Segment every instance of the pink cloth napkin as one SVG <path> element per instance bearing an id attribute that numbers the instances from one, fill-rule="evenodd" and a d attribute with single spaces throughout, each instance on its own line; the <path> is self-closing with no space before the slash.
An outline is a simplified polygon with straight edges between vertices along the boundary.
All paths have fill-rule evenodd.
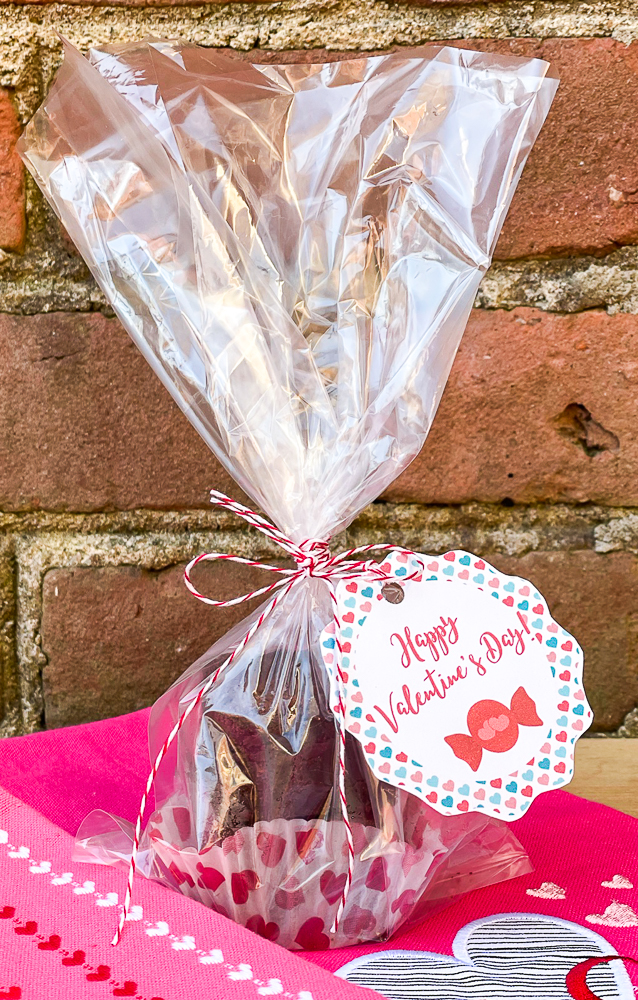
<path id="1" fill-rule="evenodd" d="M 522 915 L 527 921 L 542 913 L 559 929 L 566 920 L 582 931 L 582 947 L 638 959 L 638 820 L 559 790 L 540 797 L 515 829 L 529 852 L 536 872 L 466 896 L 422 924 L 405 930 L 386 943 L 292 956 L 179 895 L 137 879 L 135 902 L 146 909 L 151 900 L 150 920 L 165 919 L 175 934 L 167 954 L 180 951 L 179 940 L 196 925 L 202 950 L 221 940 L 230 942 L 235 970 L 243 961 L 254 964 L 255 977 L 267 985 L 253 989 L 252 996 L 266 996 L 268 979 L 280 975 L 276 970 L 314 968 L 317 975 L 340 970 L 345 964 L 384 952 L 429 952 L 444 956 L 464 953 L 467 924 L 484 921 L 497 951 L 503 950 L 499 927 L 490 921 L 494 914 Z M 85 814 L 96 806 L 133 821 L 148 768 L 145 711 L 121 718 L 0 742 L 0 783 L 69 833 L 74 833 Z M 55 917 L 61 927 L 70 899 L 74 931 L 69 940 L 75 947 L 97 957 L 91 962 L 121 967 L 108 959 L 116 950 L 105 946 L 115 920 L 97 897 L 81 913 L 90 913 L 91 953 L 82 947 L 83 921 L 73 891 L 51 895 L 51 877 L 26 878 L 16 913 L 22 920 L 37 919 L 38 907 L 47 905 L 35 888 L 46 884 L 49 898 L 60 904 Z M 70 864 L 70 839 L 24 808 L 25 824 L 42 838 L 35 848 L 25 835 L 12 833 L 13 841 L 30 845 L 30 858 L 51 860 L 53 845 L 62 852 L 56 855 L 55 867 L 74 872 L 74 880 L 95 882 L 98 893 L 123 895 L 125 879 L 123 871 Z M 135 930 L 139 961 L 156 968 L 157 941 Z M 205 996 L 232 1000 L 227 981 L 221 977 L 212 993 L 209 977 Z M 145 996 L 180 996 L 165 985 L 149 985 Z M 619 980 L 607 988 L 606 996 L 633 997 Z M 6 877 L 18 869 L 7 866 L 0 844 L 0 876 L 11 889 Z M 347 997 L 345 982 L 328 977 L 327 983 L 334 982 L 334 996 Z M 333 995 L 323 978 L 320 992 L 313 992 L 313 1000 Z M 6 890 L 0 904 L 15 905 Z M 637 984 L 636 966 L 628 965 L 628 972 Z M 129 976 L 143 977 L 136 964 Z M 264 968 L 251 958 L 253 947 Z M 435 996 L 448 1000 L 443 988 Z M 297 1000 L 297 995 L 286 988 L 283 992 Z M 10 926 L 0 921 L 0 934 Z M 23 941 L 14 931 L 10 941 Z"/>

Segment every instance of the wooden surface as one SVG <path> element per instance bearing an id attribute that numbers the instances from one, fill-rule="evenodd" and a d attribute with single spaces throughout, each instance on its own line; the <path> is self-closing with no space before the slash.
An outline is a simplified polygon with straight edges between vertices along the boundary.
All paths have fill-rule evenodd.
<path id="1" fill-rule="evenodd" d="M 638 816 L 638 739 L 589 739 L 585 738 L 577 742 L 575 761 L 575 775 L 567 790 L 588 799 L 608 805 L 634 816 Z"/>

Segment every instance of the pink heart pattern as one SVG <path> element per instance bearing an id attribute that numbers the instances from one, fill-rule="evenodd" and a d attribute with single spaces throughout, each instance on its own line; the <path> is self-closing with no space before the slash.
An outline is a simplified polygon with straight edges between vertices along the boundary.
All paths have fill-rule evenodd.
<path id="1" fill-rule="evenodd" d="M 444 815 L 456 815 L 467 810 L 483 810 L 507 820 L 516 819 L 525 812 L 536 794 L 567 784 L 573 775 L 573 743 L 591 724 L 593 717 L 582 686 L 582 652 L 576 640 L 552 618 L 544 599 L 529 581 L 505 575 L 479 557 L 461 550 L 454 550 L 437 557 L 391 553 L 382 565 L 399 579 L 416 571 L 416 578 L 404 586 L 418 586 L 421 582 L 455 580 L 466 586 L 490 593 L 506 607 L 516 611 L 531 631 L 532 639 L 542 645 L 556 692 L 556 718 L 548 730 L 538 730 L 541 737 L 537 752 L 515 781 L 502 774 L 503 791 L 485 795 L 485 783 L 472 780 L 456 785 L 448 775 L 424 770 L 421 763 L 412 769 L 402 762 L 412 760 L 412 756 L 381 729 L 382 720 L 366 705 L 364 723 L 362 716 L 363 698 L 358 686 L 357 666 L 353 658 L 357 638 L 378 601 L 384 599 L 381 590 L 384 582 L 360 576 L 337 587 L 341 626 L 337 639 L 343 651 L 340 665 L 348 678 L 346 689 L 346 725 L 349 732 L 361 741 L 370 767 L 379 779 L 404 788 L 428 802 Z M 333 706 L 339 705 L 339 690 L 334 659 L 334 627 L 332 622 L 321 636 L 321 650 L 334 690 Z M 486 745 L 509 725 L 507 715 L 493 714 L 485 720 L 477 734 Z"/>

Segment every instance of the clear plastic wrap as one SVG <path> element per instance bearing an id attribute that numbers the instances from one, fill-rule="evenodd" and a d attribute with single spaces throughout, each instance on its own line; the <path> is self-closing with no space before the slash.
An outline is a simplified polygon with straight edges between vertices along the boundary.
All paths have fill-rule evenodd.
<path id="1" fill-rule="evenodd" d="M 442 47 L 319 64 L 257 65 L 209 50 L 152 40 L 91 51 L 87 60 L 69 46 L 52 89 L 21 140 L 22 155 L 129 333 L 173 397 L 240 486 L 293 541 L 330 538 L 385 489 L 419 452 L 433 419 L 482 274 L 487 266 L 518 178 L 556 90 L 546 63 Z M 145 872 L 290 948 L 323 948 L 382 938 L 460 892 L 530 870 L 525 853 L 508 827 L 479 813 L 444 818 L 407 792 L 376 782 L 357 742 L 347 736 L 347 800 L 355 838 L 354 882 L 337 933 L 330 931 L 346 868 L 345 834 L 337 792 L 337 740 L 317 638 L 332 614 L 326 582 L 308 577 L 289 593 L 192 713 L 160 769 L 155 787 L 156 809 L 146 828 L 142 856 Z M 152 760 L 181 712 L 255 621 L 257 610 L 200 658 L 154 706 L 149 730 Z M 101 814 L 82 826 L 84 854 L 122 864 L 128 831 Z"/>

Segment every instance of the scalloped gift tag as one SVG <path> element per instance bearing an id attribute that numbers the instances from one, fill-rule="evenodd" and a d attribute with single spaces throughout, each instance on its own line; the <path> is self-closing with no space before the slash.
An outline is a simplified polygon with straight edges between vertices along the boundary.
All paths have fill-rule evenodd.
<path id="1" fill-rule="evenodd" d="M 528 580 L 506 575 L 473 554 L 458 550 L 435 557 L 394 551 L 382 564 L 397 582 L 377 581 L 365 575 L 337 584 L 339 633 L 331 622 L 321 636 L 322 655 L 332 683 L 333 711 L 338 712 L 338 687 L 335 668 L 338 641 L 346 693 L 346 728 L 362 745 L 366 761 L 378 779 L 408 790 L 447 816 L 479 809 L 509 822 L 522 816 L 536 795 L 568 783 L 573 775 L 574 743 L 590 727 L 593 716 L 582 685 L 583 654 L 576 640 L 551 617 L 545 599 Z M 416 570 L 416 578 L 401 583 Z"/>

